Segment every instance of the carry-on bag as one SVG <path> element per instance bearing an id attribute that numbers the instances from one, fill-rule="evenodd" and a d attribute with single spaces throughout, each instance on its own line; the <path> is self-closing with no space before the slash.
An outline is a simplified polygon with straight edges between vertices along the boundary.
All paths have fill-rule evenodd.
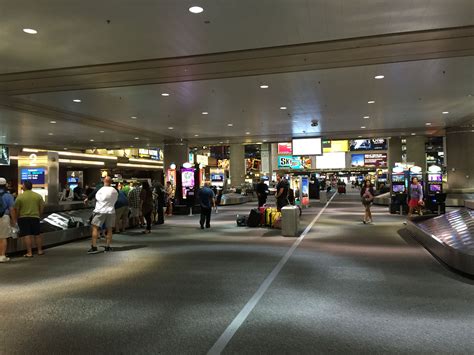
<path id="1" fill-rule="evenodd" d="M 251 210 L 249 216 L 247 220 L 247 226 L 250 227 L 257 227 L 259 226 L 261 217 L 260 214 L 259 210 L 255 208 Z"/>

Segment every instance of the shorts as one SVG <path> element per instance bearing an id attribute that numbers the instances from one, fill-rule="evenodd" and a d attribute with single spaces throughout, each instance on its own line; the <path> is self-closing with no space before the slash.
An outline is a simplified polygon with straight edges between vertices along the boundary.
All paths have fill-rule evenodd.
<path id="1" fill-rule="evenodd" d="M 6 239 L 10 237 L 10 218 L 8 215 L 4 215 L 1 219 L 0 217 L 0 239 Z"/>
<path id="2" fill-rule="evenodd" d="M 19 237 L 30 236 L 37 236 L 41 234 L 40 229 L 40 220 L 39 218 L 31 217 L 22 217 L 18 219 L 19 233 Z"/>
<path id="3" fill-rule="evenodd" d="M 418 207 L 419 205 L 419 200 L 417 199 L 410 199 L 408 205 L 410 207 Z"/>
<path id="4" fill-rule="evenodd" d="M 115 210 L 116 220 L 126 219 L 128 218 L 128 214 L 129 210 L 128 206 L 124 206 L 119 208 Z"/>
<path id="5" fill-rule="evenodd" d="M 131 207 L 130 209 L 131 213 L 130 217 L 133 218 L 138 218 L 140 215 L 140 208 Z"/>
<path id="6" fill-rule="evenodd" d="M 115 220 L 116 216 L 115 213 L 93 213 L 91 224 L 95 226 L 101 228 L 105 223 L 105 227 L 108 229 L 115 227 Z"/>

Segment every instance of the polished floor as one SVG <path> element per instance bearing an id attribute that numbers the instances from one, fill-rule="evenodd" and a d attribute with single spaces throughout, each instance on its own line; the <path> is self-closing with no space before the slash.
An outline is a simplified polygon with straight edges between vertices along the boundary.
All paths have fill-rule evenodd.
<path id="1" fill-rule="evenodd" d="M 81 241 L 46 250 L 47 255 L 29 260 L 18 258 L 7 264 L 0 264 L 0 354 L 206 354 L 245 306 L 295 242 L 296 238 L 283 238 L 277 230 L 241 228 L 235 225 L 235 214 L 248 212 L 252 204 L 222 208 L 213 218 L 212 229 L 201 231 L 196 217 L 175 216 L 146 236 L 134 230 L 114 237 L 115 252 L 87 256 L 88 241 Z M 374 207 L 374 225 L 362 225 L 361 206 L 356 194 L 334 197 L 250 312 L 226 343 L 223 353 L 259 354 L 348 353 L 474 353 L 474 281 L 456 274 L 442 265 L 408 235 L 400 217 L 387 214 L 386 207 Z M 303 212 L 302 229 L 314 219 L 324 206 L 316 204 Z"/>

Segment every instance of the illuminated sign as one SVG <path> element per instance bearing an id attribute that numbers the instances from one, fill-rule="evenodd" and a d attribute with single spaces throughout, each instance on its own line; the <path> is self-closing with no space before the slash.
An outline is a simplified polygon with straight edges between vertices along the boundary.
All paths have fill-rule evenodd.
<path id="1" fill-rule="evenodd" d="M 377 138 L 375 139 L 363 139 L 351 140 L 350 143 L 350 151 L 372 150 L 387 150 L 387 140 L 382 138 Z"/>
<path id="2" fill-rule="evenodd" d="M 387 154 L 383 153 L 376 153 L 374 154 L 365 154 L 364 161 L 364 165 L 367 167 L 379 167 L 384 168 L 382 167 L 387 167 Z"/>
<path id="3" fill-rule="evenodd" d="M 291 155 L 292 153 L 292 146 L 291 142 L 286 142 L 288 143 L 278 143 L 278 154 L 281 155 Z"/>
<path id="4" fill-rule="evenodd" d="M 365 163 L 365 155 L 363 154 L 353 154 L 351 158 L 351 166 L 354 167 L 363 167 Z"/>
<path id="5" fill-rule="evenodd" d="M 0 145 L 0 165 L 10 165 L 10 160 L 9 149 L 8 147 L 4 145 Z"/>
<path id="6" fill-rule="evenodd" d="M 278 168 L 281 169 L 296 169 L 294 170 L 303 169 L 310 169 L 311 167 L 312 162 L 311 158 L 306 157 L 292 156 L 279 156 L 278 159 Z"/>
<path id="7" fill-rule="evenodd" d="M 349 141 L 347 140 L 327 140 L 323 141 L 323 153 L 338 152 L 345 152 L 349 151 Z"/>
<path id="8" fill-rule="evenodd" d="M 292 141 L 292 145 L 293 155 L 301 156 L 306 155 L 304 156 L 313 155 L 322 155 L 322 142 L 321 138 L 294 138 Z"/>
<path id="9" fill-rule="evenodd" d="M 22 168 L 21 171 L 21 180 L 22 182 L 26 181 L 30 181 L 32 184 L 36 185 L 40 185 L 45 184 L 45 168 Z"/>

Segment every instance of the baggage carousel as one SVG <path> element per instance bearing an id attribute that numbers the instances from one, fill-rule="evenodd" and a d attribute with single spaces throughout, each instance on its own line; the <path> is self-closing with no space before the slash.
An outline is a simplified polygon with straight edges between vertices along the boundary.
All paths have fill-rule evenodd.
<path id="1" fill-rule="evenodd" d="M 474 276 L 474 210 L 466 208 L 461 208 L 433 218 L 425 219 L 419 218 L 408 222 L 407 227 L 417 241 L 418 241 L 429 251 L 438 258 L 451 267 L 468 275 Z"/>

